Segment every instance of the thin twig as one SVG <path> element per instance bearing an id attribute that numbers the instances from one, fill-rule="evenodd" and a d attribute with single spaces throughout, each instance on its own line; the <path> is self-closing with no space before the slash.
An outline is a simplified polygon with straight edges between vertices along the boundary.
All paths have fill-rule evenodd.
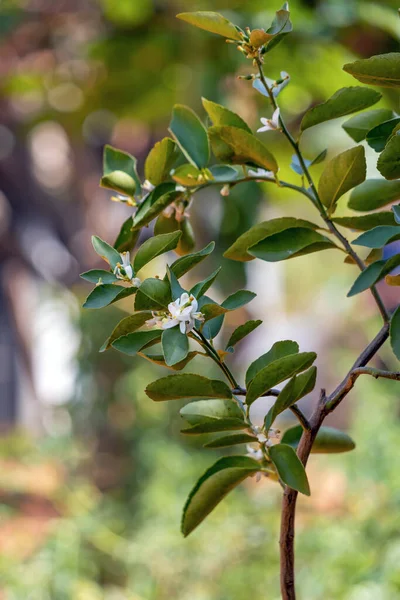
<path id="1" fill-rule="evenodd" d="M 362 272 L 365 268 L 365 264 L 354 250 L 346 238 L 341 233 L 330 219 L 324 206 L 320 198 L 312 177 L 303 157 L 298 143 L 294 140 L 281 115 L 279 121 L 283 133 L 293 148 L 301 166 L 304 174 L 309 184 L 312 194 L 308 194 L 308 196 L 319 211 L 322 218 L 324 220 L 332 234 L 341 242 L 346 251 L 353 259 Z M 273 108 L 277 109 L 278 105 L 274 96 L 266 80 L 264 75 L 262 62 L 260 58 L 256 58 L 256 63 L 259 71 L 260 79 L 270 99 Z M 384 322 L 388 322 L 390 318 L 389 314 L 386 309 L 378 291 L 375 286 L 371 286 L 370 290 L 373 297 L 383 318 Z"/>
<path id="2" fill-rule="evenodd" d="M 304 414 L 296 404 L 295 404 L 290 407 L 289 407 L 292 413 L 296 416 L 299 421 L 301 426 L 302 426 L 303 430 L 307 431 L 311 429 L 310 423 Z"/>

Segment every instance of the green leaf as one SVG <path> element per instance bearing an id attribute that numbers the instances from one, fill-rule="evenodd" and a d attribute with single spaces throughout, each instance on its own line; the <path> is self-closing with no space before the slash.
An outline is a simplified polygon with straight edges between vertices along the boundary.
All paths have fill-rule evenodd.
<path id="1" fill-rule="evenodd" d="M 92 244 L 95 251 L 98 255 L 110 265 L 111 269 L 115 269 L 116 265 L 122 261 L 121 257 L 119 253 L 114 248 L 97 236 L 92 236 Z"/>
<path id="2" fill-rule="evenodd" d="M 135 310 L 161 310 L 167 307 L 172 300 L 170 287 L 168 282 L 154 278 L 147 278 L 141 285 L 138 290 L 135 301 Z"/>
<path id="3" fill-rule="evenodd" d="M 271 236 L 248 248 L 248 253 L 259 259 L 269 262 L 275 262 L 289 259 L 319 251 L 336 248 L 335 244 L 327 238 L 314 230 L 307 228 L 291 228 Z"/>
<path id="4" fill-rule="evenodd" d="M 288 4 L 289 3 L 285 2 L 281 9 L 277 11 L 271 25 L 268 29 L 266 33 L 272 37 L 263 48 L 264 53 L 270 52 L 276 45 L 280 43 L 287 34 L 291 32 L 293 28 L 292 24 L 290 20 L 290 13 L 288 9 Z"/>
<path id="5" fill-rule="evenodd" d="M 215 420 L 223 421 L 227 420 L 236 422 L 236 428 L 243 428 L 247 425 L 245 424 L 243 413 L 239 407 L 234 401 L 227 399 L 212 399 L 210 400 L 202 400 L 196 401 L 184 406 L 180 411 L 180 415 L 192 426 L 207 423 L 214 423 Z"/>
<path id="6" fill-rule="evenodd" d="M 400 224 L 400 203 L 399 205 L 393 206 L 391 208 L 396 223 Z"/>
<path id="7" fill-rule="evenodd" d="M 257 438 L 252 435 L 245 433 L 233 433 L 235 434 L 221 436 L 203 445 L 203 447 L 215 449 L 216 448 L 221 448 L 245 443 L 246 444 L 257 442 Z"/>
<path id="8" fill-rule="evenodd" d="M 170 269 L 175 275 L 178 279 L 196 266 L 201 262 L 214 250 L 215 246 L 215 242 L 211 242 L 201 250 L 197 252 L 183 256 L 170 265 Z"/>
<path id="9" fill-rule="evenodd" d="M 280 443 L 271 447 L 269 450 L 269 455 L 277 470 L 280 478 L 287 486 L 308 496 L 310 495 L 310 489 L 306 473 L 303 465 L 297 456 L 296 453 L 292 447 L 284 443 Z"/>
<path id="10" fill-rule="evenodd" d="M 220 459 L 202 475 L 190 493 L 184 508 L 181 528 L 182 532 L 185 537 L 191 533 L 206 517 L 228 493 L 245 479 L 261 470 L 261 466 L 258 462 L 251 458 L 243 456 L 228 456 Z"/>
<path id="11" fill-rule="evenodd" d="M 179 283 L 179 282 L 175 275 L 171 270 L 169 266 L 167 266 L 167 277 L 170 284 L 171 291 L 172 295 L 172 298 L 174 301 L 180 297 L 186 290 L 183 289 Z"/>
<path id="12" fill-rule="evenodd" d="M 157 186 L 170 178 L 170 172 L 177 158 L 177 144 L 171 139 L 167 137 L 156 143 L 148 155 L 145 162 L 145 178 L 155 186 Z"/>
<path id="13" fill-rule="evenodd" d="M 396 357 L 400 360 L 400 305 L 393 314 L 391 319 L 390 326 L 390 340 L 391 346 Z"/>
<path id="14" fill-rule="evenodd" d="M 263 369 L 273 362 L 281 358 L 294 354 L 298 354 L 299 350 L 299 346 L 296 342 L 289 340 L 275 342 L 270 350 L 251 363 L 246 373 L 245 379 L 247 388 L 256 375 Z"/>
<path id="15" fill-rule="evenodd" d="M 97 284 L 100 279 L 102 283 L 106 284 L 110 284 L 114 282 L 118 281 L 117 277 L 109 271 L 98 269 L 94 269 L 96 270 L 91 270 L 80 274 L 81 278 L 89 282 Z"/>
<path id="16" fill-rule="evenodd" d="M 130 356 L 134 356 L 143 348 L 151 342 L 159 342 L 161 338 L 161 330 L 152 330 L 148 331 L 134 332 L 118 338 L 112 342 L 111 346 L 115 349 Z"/>
<path id="17" fill-rule="evenodd" d="M 342 125 L 343 128 L 354 141 L 358 143 L 365 139 L 369 131 L 378 125 L 392 118 L 394 113 L 388 109 L 375 109 L 373 110 L 364 112 L 358 115 L 353 116 Z"/>
<path id="18" fill-rule="evenodd" d="M 176 104 L 173 109 L 170 130 L 175 139 L 186 158 L 196 167 L 200 169 L 204 168 L 208 163 L 210 158 L 209 141 L 207 131 L 202 123 L 195 113 L 189 108 L 185 106 Z"/>
<path id="19" fill-rule="evenodd" d="M 104 147 L 103 162 L 103 176 L 101 179 L 101 186 L 107 188 L 111 189 L 131 197 L 135 194 L 136 189 L 140 189 L 141 184 L 136 171 L 136 159 L 131 155 L 107 145 Z"/>
<path id="20" fill-rule="evenodd" d="M 374 104 L 382 98 L 381 94 L 372 89 L 356 86 L 354 87 L 347 87 L 339 89 L 334 95 L 325 102 L 313 107 L 306 112 L 301 122 L 301 131 L 323 122 L 357 112 Z"/>
<path id="21" fill-rule="evenodd" d="M 388 212 L 379 212 L 366 215 L 333 218 L 332 221 L 338 225 L 355 230 L 366 231 L 380 225 L 395 225 L 395 220 L 393 214 L 387 211 Z"/>
<path id="22" fill-rule="evenodd" d="M 83 304 L 83 308 L 92 309 L 99 309 L 136 293 L 138 288 L 132 287 L 125 287 L 112 284 L 106 284 L 102 285 L 97 285 L 88 296 Z"/>
<path id="23" fill-rule="evenodd" d="M 209 277 L 200 282 L 196 284 L 191 288 L 190 293 L 197 299 L 201 298 L 204 295 L 214 282 L 220 271 L 222 267 L 217 268 Z"/>
<path id="24" fill-rule="evenodd" d="M 358 60 L 352 63 L 345 64 L 343 69 L 362 83 L 384 87 L 400 87 L 400 53 L 395 52 L 373 56 L 367 59 Z"/>
<path id="25" fill-rule="evenodd" d="M 204 98 L 202 98 L 203 106 L 211 120 L 214 126 L 231 126 L 239 128 L 245 130 L 247 133 L 252 134 L 252 132 L 250 128 L 240 116 L 221 105 L 218 104 Z"/>
<path id="26" fill-rule="evenodd" d="M 177 326 L 163 331 L 161 339 L 162 347 L 165 360 L 167 366 L 172 366 L 184 360 L 188 354 L 189 350 L 189 342 L 186 334 L 181 333 L 179 325 Z"/>
<path id="27" fill-rule="evenodd" d="M 355 444 L 351 437 L 344 432 L 334 428 L 322 426 L 317 435 L 311 450 L 311 453 L 340 453 L 350 451 L 355 448 Z M 282 443 L 289 445 L 296 450 L 303 432 L 302 426 L 298 425 L 286 430 L 282 438 Z"/>
<path id="28" fill-rule="evenodd" d="M 310 367 L 316 358 L 316 354 L 312 352 L 304 352 L 283 357 L 269 364 L 258 372 L 251 381 L 247 389 L 246 402 L 249 406 L 251 404 L 265 392 L 273 387 L 277 384 Z"/>
<path id="29" fill-rule="evenodd" d="M 400 181 L 388 181 L 384 179 L 368 179 L 352 191 L 348 205 L 353 210 L 366 212 L 372 210 L 382 207 L 395 201 L 400 199 Z"/>
<path id="30" fill-rule="evenodd" d="M 271 426 L 279 414 L 290 407 L 303 397 L 312 391 L 315 387 L 317 371 L 316 367 L 312 367 L 304 373 L 293 377 L 289 381 L 280 393 L 277 399 L 265 417 L 264 424 L 265 429 L 268 430 Z"/>
<path id="31" fill-rule="evenodd" d="M 370 248 L 382 248 L 387 244 L 400 238 L 400 227 L 396 225 L 394 226 L 379 226 L 372 229 L 362 234 L 352 242 L 354 245 L 358 245 Z"/>
<path id="32" fill-rule="evenodd" d="M 143 358 L 154 364 L 176 371 L 180 371 L 200 353 L 196 351 L 190 351 L 187 355 L 185 359 L 171 366 L 167 365 L 162 354 L 148 354 L 142 351 L 137 353 Z"/>
<path id="33" fill-rule="evenodd" d="M 386 260 L 379 260 L 371 264 L 364 270 L 361 273 L 357 278 L 347 295 L 349 297 L 353 296 L 364 291 L 381 280 L 398 266 L 400 265 L 400 253 Z"/>
<path id="34" fill-rule="evenodd" d="M 398 131 L 387 143 L 386 147 L 380 155 L 378 160 L 377 167 L 380 173 L 388 180 L 392 180 L 400 178 L 400 136 Z"/>
<path id="35" fill-rule="evenodd" d="M 216 337 L 221 329 L 224 319 L 224 313 L 227 312 L 226 309 L 219 307 L 219 316 L 212 318 L 202 325 L 202 332 L 204 336 L 208 339 L 212 339 Z M 216 305 L 218 306 L 216 302 L 207 296 L 205 295 L 199 299 L 199 311 L 203 312 L 204 306 Z M 209 307 L 207 310 L 211 310 Z"/>
<path id="36" fill-rule="evenodd" d="M 178 166 L 172 173 L 172 178 L 178 183 L 186 187 L 195 187 L 200 184 L 205 182 L 205 179 L 202 170 L 201 170 L 189 163 Z"/>
<path id="37" fill-rule="evenodd" d="M 133 217 L 131 216 L 124 222 L 122 226 L 113 247 L 119 252 L 131 251 L 134 247 L 139 237 L 140 232 L 133 229 Z"/>
<path id="38" fill-rule="evenodd" d="M 246 290 L 239 290 L 231 295 L 223 301 L 221 305 L 224 309 L 229 311 L 238 309 L 247 304 L 256 297 L 256 293 Z"/>
<path id="39" fill-rule="evenodd" d="M 365 180 L 366 174 L 366 170 L 365 151 L 363 146 L 356 146 L 334 157 L 326 166 L 319 181 L 318 190 L 321 201 L 328 209 L 328 214 L 331 215 L 335 210 L 337 202 L 341 196 L 354 187 L 360 184 Z"/>
<path id="40" fill-rule="evenodd" d="M 235 168 L 228 165 L 215 165 L 210 167 L 210 171 L 215 181 L 228 182 L 236 180 L 238 177 L 238 172 Z"/>
<path id="41" fill-rule="evenodd" d="M 396 117 L 381 123 L 369 131 L 366 137 L 366 140 L 370 147 L 371 147 L 377 152 L 381 152 L 385 147 L 388 140 L 391 136 L 395 128 L 400 122 L 400 117 Z"/>
<path id="42" fill-rule="evenodd" d="M 258 327 L 258 326 L 262 324 L 262 320 L 250 320 L 244 324 L 239 326 L 234 330 L 229 339 L 226 345 L 226 349 L 232 348 L 239 342 Z"/>
<path id="43" fill-rule="evenodd" d="M 214 380 L 195 374 L 181 374 L 177 375 L 171 375 L 158 380 L 148 385 L 145 391 L 148 396 L 155 401 L 159 401 L 179 399 L 188 399 L 223 398 L 230 399 L 232 394 L 230 389 L 225 382 L 218 380 Z"/>
<path id="44" fill-rule="evenodd" d="M 201 311 L 204 317 L 204 322 L 206 322 L 210 320 L 225 314 L 228 310 L 224 308 L 215 302 L 211 303 L 204 304 L 201 308 Z"/>
<path id="45" fill-rule="evenodd" d="M 145 311 L 141 312 L 138 312 L 128 316 L 121 320 L 113 330 L 109 337 L 104 343 L 100 350 L 102 352 L 110 348 L 112 343 L 117 339 L 130 333 L 132 333 L 144 325 L 147 320 L 151 319 L 151 311 Z"/>
<path id="46" fill-rule="evenodd" d="M 166 208 L 177 199 L 182 196 L 182 192 L 176 191 L 175 188 L 175 183 L 166 182 L 159 185 L 150 193 L 138 209 L 133 220 L 133 225 L 135 229 L 139 229 L 144 226 L 147 225 Z"/>
<path id="47" fill-rule="evenodd" d="M 143 243 L 138 250 L 134 260 L 134 269 L 137 274 L 145 265 L 155 258 L 175 248 L 176 247 L 181 236 L 181 231 L 177 231 L 175 232 L 158 235 L 150 238 Z"/>
<path id="48" fill-rule="evenodd" d="M 229 39 L 240 41 L 243 40 L 239 32 L 236 28 L 234 24 L 218 13 L 207 11 L 198 11 L 196 12 L 179 13 L 176 17 L 191 24 L 199 28 L 222 36 Z"/>
<path id="49" fill-rule="evenodd" d="M 213 151 L 218 160 L 235 164 L 246 164 L 263 168 L 276 173 L 278 170 L 278 166 L 274 157 L 259 139 L 241 128 L 229 126 L 214 126 L 209 129 L 210 138 Z"/>
<path id="50" fill-rule="evenodd" d="M 259 223 L 240 236 L 231 247 L 224 252 L 224 257 L 233 260 L 245 262 L 246 261 L 254 260 L 256 257 L 248 253 L 248 249 L 255 246 L 260 241 L 288 229 L 299 228 L 307 228 L 316 230 L 318 226 L 310 222 L 301 219 L 297 219 L 290 217 L 283 217 Z"/>

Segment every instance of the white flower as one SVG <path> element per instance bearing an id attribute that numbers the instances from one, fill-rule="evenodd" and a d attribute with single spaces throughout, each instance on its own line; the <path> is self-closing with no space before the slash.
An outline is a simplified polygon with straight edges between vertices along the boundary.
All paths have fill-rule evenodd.
<path id="1" fill-rule="evenodd" d="M 165 329 L 173 327 L 179 324 L 181 333 L 188 333 L 194 328 L 195 320 L 203 320 L 204 318 L 201 312 L 198 312 L 198 303 L 195 297 L 185 292 L 176 300 L 168 305 L 168 309 L 172 317 L 170 321 L 162 326 Z"/>
<path id="2" fill-rule="evenodd" d="M 182 193 L 186 192 L 186 188 L 184 186 L 177 184 L 175 187 L 175 191 L 180 192 L 184 192 Z"/>
<path id="3" fill-rule="evenodd" d="M 140 287 L 141 282 L 140 278 L 134 277 L 134 272 L 130 262 L 130 252 L 124 252 L 120 254 L 122 262 L 117 263 L 116 267 L 114 269 L 114 275 L 119 279 L 129 282 L 136 287 Z"/>
<path id="4" fill-rule="evenodd" d="M 249 175 L 256 178 L 263 178 L 267 177 L 274 178 L 274 174 L 272 171 L 268 171 L 261 168 L 259 168 L 255 170 L 248 169 L 248 175 Z"/>
<path id="5" fill-rule="evenodd" d="M 202 313 L 198 311 L 198 302 L 194 296 L 184 292 L 178 299 L 168 304 L 168 312 L 153 312 L 152 314 L 153 318 L 145 322 L 148 327 L 155 326 L 164 329 L 172 328 L 178 325 L 182 334 L 188 333 L 195 327 L 195 320 L 203 321 L 204 317 Z"/>
<path id="6" fill-rule="evenodd" d="M 280 110 L 278 107 L 274 112 L 271 119 L 261 118 L 261 122 L 264 126 L 258 129 L 257 132 L 261 132 L 273 130 L 278 130 L 279 128 L 279 124 Z"/>
<path id="7" fill-rule="evenodd" d="M 283 89 L 288 85 L 290 81 L 290 77 L 288 73 L 284 71 L 280 72 L 281 78 L 276 81 L 269 78 L 266 78 L 267 85 L 272 92 L 274 98 L 276 98 Z M 269 97 L 269 95 L 262 82 L 258 77 L 253 82 L 253 87 L 264 96 Z"/>
<path id="8" fill-rule="evenodd" d="M 255 460 L 261 461 L 263 458 L 263 453 L 261 449 L 259 449 L 255 450 L 252 446 L 248 445 L 246 445 L 247 454 L 245 455 L 247 456 L 254 459 Z"/>

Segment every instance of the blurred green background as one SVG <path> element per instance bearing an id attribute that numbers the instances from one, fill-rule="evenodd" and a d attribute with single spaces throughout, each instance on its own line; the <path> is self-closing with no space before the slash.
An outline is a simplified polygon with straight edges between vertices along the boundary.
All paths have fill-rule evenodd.
<path id="1" fill-rule="evenodd" d="M 98 264 L 89 242 L 93 232 L 111 243 L 130 209 L 110 201 L 111 194 L 98 188 L 103 144 L 110 143 L 137 156 L 140 168 L 152 144 L 165 135 L 173 103 L 186 103 L 202 114 L 200 96 L 228 105 L 256 128 L 260 116 L 269 114 L 262 97 L 236 75 L 252 72 L 251 64 L 221 38 L 196 30 L 174 18 L 179 11 L 219 10 L 242 26 L 268 26 L 279 4 L 262 0 L 198 0 L 3 0 L 0 6 L 0 427 L 0 600 L 279 600 L 278 548 L 280 489 L 267 481 L 247 483 L 235 492 L 185 541 L 178 530 L 182 505 L 195 480 L 221 453 L 202 449 L 202 441 L 182 437 L 178 403 L 156 405 L 143 394 L 146 383 L 166 373 L 143 360 L 97 351 L 117 321 L 133 308 L 129 300 L 99 312 L 80 310 L 90 286 L 79 280 L 79 273 Z M 310 460 L 311 498 L 299 502 L 297 557 L 299 598 L 310 600 L 393 600 L 400 597 L 400 428 L 399 391 L 394 382 L 361 380 L 331 422 L 350 431 L 357 444 L 356 452 Z M 255 261 L 247 267 L 222 259 L 224 269 L 214 293 L 216 299 L 244 285 L 258 293 L 257 300 L 228 319 L 224 337 L 248 318 L 262 318 L 264 322 L 235 355 L 231 362 L 239 374 L 277 339 L 295 338 L 304 350 L 318 350 L 319 385 L 332 390 L 380 324 L 369 295 L 344 298 L 355 275 L 354 267 L 343 264 L 343 255 L 326 252 L 272 265 Z M 396 3 L 349 0 L 291 1 L 294 32 L 267 58 L 266 75 L 276 78 L 283 69 L 291 74 L 291 83 L 282 95 L 281 107 L 293 131 L 305 109 L 355 81 L 340 68 L 352 58 L 399 50 L 400 28 Z M 198 279 L 220 264 L 222 253 L 242 231 L 258 220 L 290 214 L 312 219 L 314 211 L 290 191 L 247 185 L 221 199 L 217 189 L 197 197 L 192 210 L 198 248 L 215 239 L 216 255 L 197 268 Z M 305 155 L 312 157 L 328 146 L 330 155 L 352 144 L 336 122 L 314 128 L 303 137 Z M 291 152 L 275 134 L 270 134 L 284 179 L 300 183 L 288 167 Z M 399 109 L 398 93 L 386 89 L 380 105 Z M 399 369 L 387 347 L 376 360 L 376 365 Z M 389 307 L 397 305 L 396 288 L 380 289 Z M 368 148 L 369 177 L 376 175 L 376 154 Z M 203 372 L 210 367 L 200 358 L 193 368 Z M 163 261 L 150 265 L 149 275 L 163 269 Z M 303 400 L 305 412 L 310 411 L 315 397 Z M 256 414 L 267 407 L 261 399 L 255 407 Z M 347 214 L 345 198 L 340 213 Z M 291 421 L 284 415 L 282 427 Z"/>

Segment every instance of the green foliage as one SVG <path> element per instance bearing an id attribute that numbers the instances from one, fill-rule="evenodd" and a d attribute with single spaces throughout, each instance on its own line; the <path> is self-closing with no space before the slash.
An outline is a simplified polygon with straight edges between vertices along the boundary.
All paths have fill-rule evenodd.
<path id="1" fill-rule="evenodd" d="M 318 190 L 319 195 L 323 204 L 327 207 L 329 215 L 334 214 L 338 200 L 341 196 L 351 189 L 365 181 L 366 173 L 365 151 L 363 146 L 357 146 L 340 154 L 331 160 L 326 166 L 319 181 Z"/>
<path id="2" fill-rule="evenodd" d="M 181 231 L 180 231 L 154 236 L 145 241 L 137 251 L 134 261 L 134 268 L 136 272 L 139 272 L 145 265 L 158 256 L 176 248 L 177 245 L 182 234 Z"/>
<path id="3" fill-rule="evenodd" d="M 348 434 L 333 427 L 322 426 L 319 431 L 311 451 L 312 453 L 321 454 L 341 453 L 350 451 L 355 448 L 355 443 Z M 282 437 L 282 443 L 289 445 L 296 449 L 300 441 L 303 431 L 302 427 L 299 425 L 287 429 Z"/>
<path id="4" fill-rule="evenodd" d="M 145 164 L 145 178 L 155 186 L 157 186 L 169 179 L 169 174 L 177 158 L 177 148 L 175 142 L 169 138 L 164 138 L 164 139 L 156 143 L 147 156 Z"/>
<path id="5" fill-rule="evenodd" d="M 333 119 L 345 116 L 369 107 L 378 102 L 381 98 L 381 94 L 371 89 L 359 87 L 350 87 L 340 89 L 327 101 L 312 108 L 307 111 L 302 120 L 300 126 L 302 131 L 323 122 Z"/>
<path id="6" fill-rule="evenodd" d="M 269 429 L 277 417 L 277 416 L 290 407 L 303 397 L 310 393 L 315 387 L 317 371 L 316 367 L 312 367 L 304 373 L 293 376 L 279 394 L 277 399 L 267 414 L 264 420 L 264 425 L 265 431 Z"/>
<path id="7" fill-rule="evenodd" d="M 400 199 L 400 181 L 387 181 L 384 179 L 368 179 L 360 185 L 354 188 L 351 194 L 348 206 L 352 209 L 358 211 L 368 211 L 380 208 L 397 200 Z"/>
<path id="8" fill-rule="evenodd" d="M 218 13 L 207 11 L 197 11 L 199 12 L 179 13 L 176 17 L 187 22 L 197 27 L 233 40 L 242 40 L 241 36 L 235 25 L 234 25 L 224 17 Z"/>
<path id="9" fill-rule="evenodd" d="M 143 282 L 138 290 L 135 300 L 135 310 L 160 310 L 167 307 L 172 300 L 170 287 L 168 283 L 162 280 L 154 278 L 148 278 Z"/>
<path id="10" fill-rule="evenodd" d="M 338 217 L 334 218 L 331 220 L 338 225 L 355 230 L 366 231 L 377 226 L 384 225 L 395 225 L 395 220 L 393 214 L 390 212 L 378 212 L 360 216 Z"/>
<path id="11" fill-rule="evenodd" d="M 226 345 L 226 349 L 233 349 L 233 345 L 234 346 L 243 339 L 249 334 L 257 328 L 263 322 L 260 320 L 251 320 L 242 325 L 238 326 L 231 335 Z"/>
<path id="12" fill-rule="evenodd" d="M 393 116 L 393 111 L 386 109 L 377 109 L 369 111 L 363 112 L 352 117 L 343 124 L 342 127 L 355 142 L 360 142 L 364 140 L 372 129 L 384 122 L 390 120 Z"/>
<path id="13" fill-rule="evenodd" d="M 166 330 L 162 333 L 161 342 L 165 361 L 168 366 L 172 366 L 182 361 L 187 357 L 189 350 L 189 342 L 185 333 L 181 333 L 179 326 L 174 327 Z"/>
<path id="14" fill-rule="evenodd" d="M 310 490 L 305 470 L 295 451 L 303 429 L 299 426 L 286 430 L 281 443 L 275 443 L 271 428 L 277 417 L 290 408 L 305 429 L 308 423 L 296 403 L 316 387 L 315 352 L 299 352 L 299 344 L 290 340 L 279 341 L 250 364 L 245 375 L 246 388 L 242 388 L 231 368 L 230 359 L 236 345 L 262 323 L 256 318 L 236 327 L 222 350 L 217 339 L 227 313 L 245 307 L 256 295 L 236 285 L 224 302 L 207 295 L 222 269 L 218 264 L 208 277 L 179 281 L 214 251 L 214 241 L 197 251 L 194 230 L 189 219 L 200 215 L 202 204 L 198 203 L 193 214 L 190 207 L 200 191 L 215 185 L 221 190 L 225 215 L 233 216 L 239 183 L 254 191 L 257 181 L 301 194 L 317 210 L 323 226 L 295 216 L 282 216 L 252 225 L 253 209 L 244 197 L 236 230 L 245 232 L 219 237 L 225 258 L 242 263 L 257 259 L 273 263 L 329 249 L 346 251 L 346 261 L 359 266 L 361 271 L 348 295 L 353 296 L 384 280 L 396 286 L 399 278 L 391 273 L 400 263 L 400 253 L 386 259 L 380 249 L 400 237 L 400 210 L 332 218 L 341 197 L 352 189 L 348 208 L 367 213 L 399 199 L 400 191 L 396 179 L 400 177 L 399 118 L 389 109 L 368 110 L 348 119 L 342 127 L 355 142 L 365 141 L 380 154 L 377 167 L 385 179 L 366 181 L 365 149 L 359 144 L 333 157 L 326 165 L 316 185 L 309 169 L 325 160 L 328 150 L 309 152 L 314 159 L 305 158 L 300 142 L 302 133 L 313 126 L 364 110 L 381 100 L 381 93 L 366 87 L 342 87 L 327 100 L 306 110 L 296 136 L 286 124 L 277 101 L 280 91 L 289 84 L 290 77 L 284 70 L 276 81 L 266 77 L 263 70 L 264 56 L 293 30 L 287 3 L 276 14 L 269 28 L 240 29 L 220 14 L 206 11 L 177 15 L 181 20 L 224 37 L 251 61 L 257 72 L 242 76 L 271 104 L 272 119 L 261 119 L 264 126 L 257 131 L 276 131 L 270 140 L 285 137 L 293 153 L 290 167 L 301 179 L 297 185 L 281 180 L 276 157 L 238 114 L 213 100 L 201 99 L 208 119 L 207 128 L 192 109 L 182 104 L 174 104 L 169 130 L 172 136 L 156 143 L 144 160 L 144 183 L 137 174 L 135 157 L 106 145 L 101 185 L 125 195 L 114 198 L 138 210 L 124 222 L 114 246 L 94 236 L 94 249 L 110 266 L 110 270 L 90 270 L 81 276 L 95 285 L 84 306 L 97 309 L 134 294 L 133 312 L 118 323 L 100 350 L 112 347 L 129 356 L 138 355 L 159 366 L 181 372 L 198 354 L 207 359 L 209 368 L 220 368 L 223 381 L 194 373 L 176 373 L 149 383 L 144 392 L 155 401 L 194 399 L 179 412 L 189 425 L 181 432 L 190 436 L 218 433 L 224 434 L 205 443 L 205 448 L 222 448 L 250 442 L 249 455 L 223 457 L 204 473 L 192 491 L 184 508 L 182 531 L 186 537 L 236 485 L 256 472 L 309 496 Z M 363 82 L 391 87 L 398 86 L 399 54 L 394 53 L 345 65 L 344 69 Z M 312 451 L 324 453 L 343 452 L 355 447 L 348 435 L 331 428 L 320 428 Z M 162 279 L 157 272 L 142 281 L 135 275 L 146 266 L 146 275 L 154 258 L 173 251 L 180 257 L 168 263 Z M 250 407 L 260 396 L 276 396 L 260 427 L 253 423 Z M 373 248 L 364 263 L 335 225 L 363 232 L 352 244 Z M 398 310 L 391 319 L 391 340 L 395 354 L 399 357 Z M 375 288 L 373 294 L 385 321 L 388 317 Z M 145 241 L 134 251 L 144 227 L 151 225 Z M 348 392 L 347 380 L 338 389 Z M 328 396 L 326 411 L 330 410 L 333 402 Z M 272 388 L 284 382 L 281 391 Z M 308 214 L 299 207 L 299 215 Z"/>
<path id="15" fill-rule="evenodd" d="M 100 309 L 136 293 L 137 288 L 127 288 L 119 285 L 107 284 L 100 284 L 95 287 L 86 299 L 83 305 L 84 308 L 93 309 Z"/>
<path id="16" fill-rule="evenodd" d="M 248 133 L 253 134 L 250 128 L 240 116 L 228 109 L 216 103 L 206 99 L 202 97 L 202 102 L 203 106 L 211 120 L 214 126 L 230 126 L 242 129 Z"/>
<path id="17" fill-rule="evenodd" d="M 121 257 L 119 253 L 114 248 L 97 236 L 92 236 L 92 244 L 94 249 L 99 256 L 109 264 L 112 269 L 115 269 L 116 265 L 121 261 Z"/>
<path id="18" fill-rule="evenodd" d="M 104 351 L 110 348 L 113 342 L 119 338 L 127 335 L 136 331 L 142 327 L 145 323 L 145 322 L 151 318 L 151 311 L 144 311 L 142 312 L 137 312 L 122 319 L 118 324 L 113 330 L 111 334 L 104 343 L 100 351 Z"/>
<path id="19" fill-rule="evenodd" d="M 263 143 L 257 138 L 242 128 L 230 126 L 214 126 L 209 129 L 210 140 L 213 152 L 217 159 L 223 162 L 227 162 L 233 164 L 244 164 L 259 167 L 275 173 L 278 171 L 278 166 L 275 158 Z"/>
<path id="20" fill-rule="evenodd" d="M 270 457 L 274 464 L 278 472 L 280 479 L 288 486 L 308 496 L 310 495 L 310 488 L 305 470 L 301 462 L 292 447 L 283 443 L 270 447 L 269 453 Z"/>
<path id="21" fill-rule="evenodd" d="M 246 398 L 246 402 L 249 406 L 264 393 L 276 385 L 311 366 L 316 358 L 316 354 L 312 352 L 306 352 L 285 356 L 272 362 L 262 369 L 252 378 L 248 387 Z"/>
<path id="22" fill-rule="evenodd" d="M 218 380 L 214 380 L 195 374 L 182 374 L 178 375 L 172 375 L 158 380 L 148 385 L 145 391 L 150 398 L 156 401 L 197 398 L 223 398 L 230 399 L 232 394 L 228 386 L 223 382 Z"/>
<path id="23" fill-rule="evenodd" d="M 101 186 L 107 188 L 117 191 L 128 196 L 133 196 L 140 186 L 140 182 L 136 170 L 136 159 L 128 153 L 121 151 L 110 146 L 106 145 L 104 149 L 103 164 L 103 176 L 101 179 Z"/>
<path id="24" fill-rule="evenodd" d="M 259 464 L 254 460 L 250 458 L 242 456 L 231 456 L 220 459 L 210 468 L 202 476 L 192 490 L 184 507 L 182 522 L 182 533 L 186 536 L 192 532 L 229 492 L 248 477 L 254 474 L 260 470 Z"/>
<path id="25" fill-rule="evenodd" d="M 390 87 L 395 88 L 400 87 L 400 53 L 394 53 L 383 54 L 364 59 L 358 60 L 352 63 L 345 64 L 343 69 L 361 82 L 370 85 L 376 85 L 380 87 Z"/>
<path id="26" fill-rule="evenodd" d="M 207 132 L 203 125 L 195 113 L 188 107 L 181 105 L 175 105 L 173 111 L 170 126 L 170 130 L 175 139 L 186 158 L 196 167 L 200 169 L 204 168 L 208 164 L 210 156 L 209 143 Z"/>
<path id="27" fill-rule="evenodd" d="M 246 444 L 257 442 L 257 438 L 254 436 L 247 433 L 235 433 L 228 435 L 224 435 L 204 444 L 204 447 L 214 449 L 232 446 L 245 443 Z"/>
<path id="28" fill-rule="evenodd" d="M 275 262 L 308 254 L 326 249 L 331 249 L 336 247 L 334 243 L 324 236 L 313 229 L 307 228 L 289 228 L 279 233 L 269 236 L 253 246 L 248 248 L 248 252 L 255 257 L 268 262 Z"/>
<path id="29" fill-rule="evenodd" d="M 370 248 L 382 248 L 387 244 L 400 238 L 400 227 L 396 225 L 392 226 L 378 226 L 362 234 L 357 238 L 353 242 L 354 245 L 358 245 Z"/>
<path id="30" fill-rule="evenodd" d="M 249 249 L 257 246 L 258 243 L 284 231 L 302 228 L 306 228 L 314 231 L 318 226 L 305 220 L 288 217 L 283 217 L 263 222 L 256 225 L 239 237 L 230 248 L 225 251 L 224 256 L 230 259 L 244 262 L 254 260 L 255 256 L 249 253 Z"/>
<path id="31" fill-rule="evenodd" d="M 259 372 L 273 362 L 287 356 L 294 354 L 298 354 L 299 348 L 298 343 L 290 340 L 283 340 L 275 343 L 269 351 L 261 356 L 252 363 L 247 370 L 245 378 L 247 388 L 250 383 Z"/>
<path id="32" fill-rule="evenodd" d="M 398 130 L 388 141 L 378 160 L 377 167 L 380 173 L 388 180 L 394 180 L 400 178 L 400 136 Z"/>
<path id="33" fill-rule="evenodd" d="M 400 265 L 400 253 L 395 255 L 387 260 L 379 260 L 371 264 L 363 271 L 360 274 L 357 278 L 348 294 L 347 294 L 349 298 L 369 288 L 383 279 L 387 275 L 393 271 L 396 267 Z"/>
<path id="34" fill-rule="evenodd" d="M 368 143 L 375 151 L 380 152 L 384 149 L 388 140 L 391 136 L 393 132 L 396 127 L 400 122 L 400 118 L 396 117 L 381 123 L 372 128 L 367 134 L 366 138 L 365 138 Z"/>
<path id="35" fill-rule="evenodd" d="M 141 350 L 153 342 L 154 343 L 159 342 L 161 338 L 161 331 L 137 331 L 120 337 L 111 343 L 111 346 L 115 349 L 130 356 L 134 356 Z"/>

